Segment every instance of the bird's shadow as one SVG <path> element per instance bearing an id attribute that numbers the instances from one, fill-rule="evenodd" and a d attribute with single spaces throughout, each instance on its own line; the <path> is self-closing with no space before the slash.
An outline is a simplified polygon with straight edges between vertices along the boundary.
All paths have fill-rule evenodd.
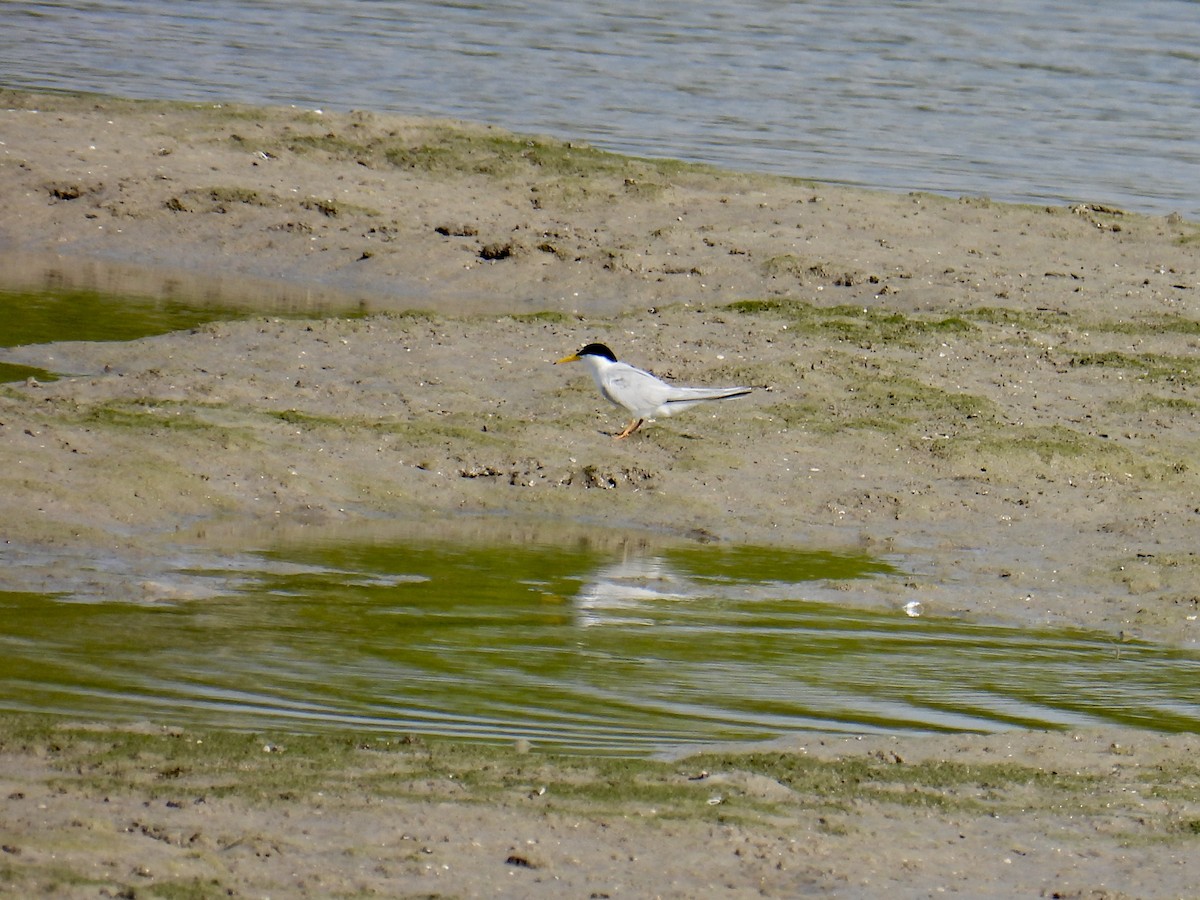
<path id="1" fill-rule="evenodd" d="M 625 438 L 618 440 L 616 436 L 619 431 L 607 431 L 603 429 L 597 429 L 597 433 L 611 439 L 615 445 L 626 444 L 640 438 L 642 442 L 653 439 L 654 434 L 662 435 L 687 440 L 699 440 L 702 435 L 681 432 L 659 427 L 650 432 L 641 430 Z M 658 445 L 663 446 L 660 440 Z"/>

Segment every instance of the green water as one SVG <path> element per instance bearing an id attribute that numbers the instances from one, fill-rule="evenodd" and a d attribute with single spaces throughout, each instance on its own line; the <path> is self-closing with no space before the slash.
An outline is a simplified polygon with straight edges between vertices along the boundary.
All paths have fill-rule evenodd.
<path id="1" fill-rule="evenodd" d="M 1115 723 L 1165 730 L 1195 730 L 1200 724 L 1200 655 L 1075 631 L 1015 629 L 851 608 L 855 590 L 897 575 L 888 564 L 862 556 L 690 545 L 627 553 L 588 542 L 478 545 L 406 540 L 291 545 L 219 558 L 187 557 L 162 578 L 177 586 L 203 586 L 203 600 L 144 603 L 90 593 L 84 577 L 76 592 L 0 594 L 0 709 L 50 711 L 78 717 L 296 731 L 343 729 L 504 741 L 520 738 L 559 749 L 642 754 L 681 744 L 764 739 L 796 731 L 986 731 Z M 109 559 L 92 563 L 96 572 L 120 565 Z M 825 601 L 833 592 L 848 599 L 845 607 Z"/>
<path id="2" fill-rule="evenodd" d="M 256 314 L 252 309 L 197 302 L 111 294 L 93 291 L 8 291 L 0 289 L 0 348 L 68 341 L 125 341 L 192 328 L 211 322 L 241 320 Z M 29 377 L 48 382 L 64 374 L 0 360 L 0 383 L 23 380 Z M 320 310 L 305 309 L 296 311 L 297 315 L 315 316 Z"/>

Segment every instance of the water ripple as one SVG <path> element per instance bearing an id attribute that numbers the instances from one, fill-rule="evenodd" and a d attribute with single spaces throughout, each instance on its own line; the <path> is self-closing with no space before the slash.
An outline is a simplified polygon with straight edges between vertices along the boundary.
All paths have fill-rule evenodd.
<path id="1" fill-rule="evenodd" d="M 896 190 L 929 190 L 1030 202 L 1100 202 L 1142 211 L 1200 217 L 1200 147 L 1194 137 L 1200 102 L 1195 85 L 1200 29 L 1195 3 L 1176 0 L 1124 0 L 1103 4 L 916 2 L 783 3 L 761 0 L 736 4 L 596 2 L 473 3 L 342 0 L 320 4 L 265 0 L 187 4 L 131 0 L 103 2 L 5 2 L 0 20 L 0 84 L 98 92 L 137 97 L 284 104 L 458 117 L 594 142 L 615 150 Z"/>

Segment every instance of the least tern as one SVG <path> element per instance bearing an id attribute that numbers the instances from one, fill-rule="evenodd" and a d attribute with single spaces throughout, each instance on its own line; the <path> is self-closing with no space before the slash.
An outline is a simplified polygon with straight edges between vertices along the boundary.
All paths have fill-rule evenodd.
<path id="1" fill-rule="evenodd" d="M 746 395 L 753 389 L 746 387 L 710 388 L 673 386 L 647 372 L 617 360 L 614 353 L 605 344 L 589 343 L 577 352 L 557 360 L 556 364 L 581 360 L 586 365 L 604 398 L 630 412 L 635 418 L 615 439 L 623 439 L 634 433 L 646 420 L 668 416 L 701 403 Z"/>

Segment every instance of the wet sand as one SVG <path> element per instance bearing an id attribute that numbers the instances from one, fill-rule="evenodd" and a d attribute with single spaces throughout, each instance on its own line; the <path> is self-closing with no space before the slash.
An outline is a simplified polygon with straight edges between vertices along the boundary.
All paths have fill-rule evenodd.
<path id="1" fill-rule="evenodd" d="M 968 198 L 884 194 L 602 154 L 588 148 L 473 125 L 378 116 L 149 103 L 0 92 L 0 261 L 5 284 L 72 286 L 200 299 L 246 308 L 253 317 L 129 343 L 32 346 L 1 352 L 0 358 L 72 376 L 0 387 L 0 503 L 7 553 L 46 553 L 46 564 L 6 569 L 4 589 L 69 589 L 76 574 L 52 559 L 90 553 L 138 562 L 101 576 L 155 601 L 154 561 L 178 546 L 230 540 L 242 529 L 332 527 L 378 517 L 454 524 L 473 515 L 614 526 L 707 541 L 766 543 L 803 549 L 861 548 L 901 561 L 910 577 L 845 590 L 845 603 L 993 621 L 1064 624 L 1185 646 L 1197 641 L 1198 409 L 1200 226 L 1091 206 L 1021 207 Z M 1076 772 L 1097 752 L 1105 760 L 1077 815 L 1028 804 L 1025 776 L 1012 776 L 976 805 L 856 796 L 832 836 L 806 812 L 812 795 L 724 830 L 706 807 L 665 828 L 629 807 L 572 810 L 573 822 L 645 845 L 638 858 L 676 859 L 685 844 L 729 868 L 659 867 L 594 888 L 578 878 L 564 888 L 629 896 L 754 892 L 928 895 L 940 887 L 979 897 L 980 883 L 1073 896 L 1183 896 L 1199 880 L 1186 846 L 1197 814 L 1188 740 L 1118 734 L 898 740 L 887 747 L 905 760 L 933 749 L 950 762 L 1013 747 L 1026 771 Z M 623 415 L 598 397 L 584 370 L 550 363 L 591 340 L 607 342 L 623 359 L 684 383 L 755 385 L 753 395 L 660 421 L 618 443 Z M 1145 746 L 1161 747 L 1181 790 L 1155 802 L 1144 830 L 1100 812 L 1106 797 L 1123 796 Z M 544 811 L 439 798 L 439 826 L 464 843 L 489 815 L 533 836 L 549 826 Z M 772 881 L 762 866 L 734 862 L 745 836 L 771 844 L 785 834 L 810 881 Z M 240 892 L 327 893 L 274 870 L 223 869 L 211 859 L 196 871 Z M 6 782 L 48 786 L 72 781 L 44 754 L 5 744 Z M 33 848 L 3 861 L 33 888 L 52 878 L 49 858 Z M 533 870 L 545 890 L 605 864 L 554 859 Z M 51 847 L 69 825 L 31 818 L 13 846 Z M 468 896 L 492 892 L 492 881 L 458 867 L 435 891 Z M 314 793 L 290 798 L 286 815 L 314 821 L 326 812 Z M 114 827 L 97 852 L 127 857 L 133 839 Z M 250 798 L 228 815 L 270 818 L 277 806 Z M 1019 833 L 1030 851 L 988 868 Z M 134 778 L 111 789 L 135 802 L 147 788 Z M 330 813 L 348 828 L 359 814 L 346 803 Z M 385 811 L 398 824 L 411 808 L 407 799 Z M 275 314 L 299 307 L 318 317 L 295 321 Z M 166 875 L 123 876 L 148 888 Z M 77 785 L 71 802 L 101 802 Z M 952 831 L 981 836 L 974 852 Z"/>

